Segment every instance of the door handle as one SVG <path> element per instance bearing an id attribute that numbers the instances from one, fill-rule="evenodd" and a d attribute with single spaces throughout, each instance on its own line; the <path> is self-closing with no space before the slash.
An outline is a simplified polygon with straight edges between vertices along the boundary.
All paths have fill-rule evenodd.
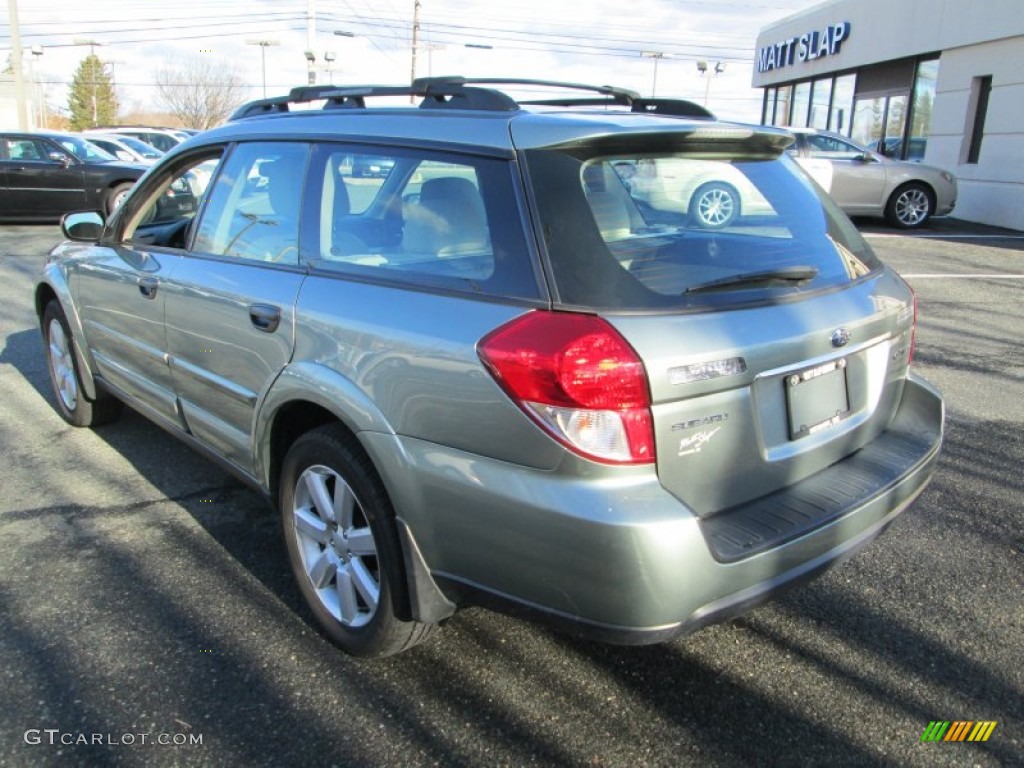
<path id="1" fill-rule="evenodd" d="M 138 286 L 141 293 L 146 299 L 155 299 L 157 292 L 159 282 L 157 278 L 150 277 L 138 278 Z"/>
<path id="2" fill-rule="evenodd" d="M 278 327 L 281 319 L 281 309 L 275 306 L 260 304 L 254 304 L 249 306 L 249 314 L 251 322 L 256 329 L 269 333 L 274 333 Z"/>

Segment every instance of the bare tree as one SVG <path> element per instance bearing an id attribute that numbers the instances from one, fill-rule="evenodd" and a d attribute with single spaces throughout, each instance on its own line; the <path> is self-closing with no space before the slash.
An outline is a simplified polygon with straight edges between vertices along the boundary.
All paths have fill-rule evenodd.
<path id="1" fill-rule="evenodd" d="M 155 75 L 159 99 L 163 107 L 180 119 L 185 127 L 205 130 L 223 122 L 235 108 L 247 100 L 249 90 L 237 68 L 230 65 L 223 59 L 218 59 L 206 54 L 199 54 L 183 61 L 167 59 Z"/>

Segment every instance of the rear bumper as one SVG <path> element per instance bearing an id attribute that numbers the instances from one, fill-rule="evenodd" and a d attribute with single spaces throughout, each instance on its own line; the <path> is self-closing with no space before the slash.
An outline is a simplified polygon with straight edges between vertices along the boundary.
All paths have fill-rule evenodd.
<path id="1" fill-rule="evenodd" d="M 777 493 L 702 521 L 662 488 L 651 470 L 627 470 L 619 474 L 584 478 L 526 469 L 415 441 L 401 440 L 402 463 L 384 443 L 395 436 L 363 435 L 434 581 L 457 603 L 482 603 L 510 612 L 541 616 L 575 632 L 617 643 L 659 642 L 734 616 L 848 557 L 877 537 L 923 491 L 937 462 L 943 434 L 943 401 L 925 381 L 912 377 L 906 383 L 899 410 L 889 430 L 866 447 L 819 474 Z"/>

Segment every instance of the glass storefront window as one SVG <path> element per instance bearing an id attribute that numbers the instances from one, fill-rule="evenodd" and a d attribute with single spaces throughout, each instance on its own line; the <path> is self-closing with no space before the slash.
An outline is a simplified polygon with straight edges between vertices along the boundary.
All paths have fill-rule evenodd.
<path id="1" fill-rule="evenodd" d="M 848 74 L 836 78 L 834 86 L 833 95 L 828 125 L 829 130 L 845 135 L 850 135 L 853 112 L 853 104 L 856 80 L 856 74 Z"/>
<path id="2" fill-rule="evenodd" d="M 936 59 L 919 62 L 914 85 L 911 118 L 911 128 L 909 132 L 909 143 L 903 159 L 922 162 L 930 129 L 940 61 Z"/>
<path id="3" fill-rule="evenodd" d="M 810 102 L 810 95 L 811 85 L 810 81 L 806 81 L 795 84 L 793 95 L 793 106 L 791 124 L 794 127 L 806 127 Z"/>
<path id="4" fill-rule="evenodd" d="M 878 96 L 874 97 L 861 97 L 856 100 L 851 137 L 855 142 L 868 146 L 880 139 L 882 135 L 886 101 L 886 96 Z"/>
<path id="5" fill-rule="evenodd" d="M 829 106 L 832 93 L 832 77 L 814 80 L 811 100 L 809 126 L 817 129 L 824 130 L 828 128 Z"/>
<path id="6" fill-rule="evenodd" d="M 884 153 L 888 157 L 899 157 L 902 149 L 902 141 L 904 133 L 904 127 L 907 115 L 907 109 L 908 99 L 907 95 L 901 94 L 889 96 L 886 119 Z"/>
<path id="7" fill-rule="evenodd" d="M 784 127 L 789 125 L 790 106 L 792 93 L 792 86 L 788 85 L 778 87 L 774 123 L 774 125 Z"/>
<path id="8" fill-rule="evenodd" d="M 765 96 L 761 123 L 764 125 L 774 125 L 776 88 L 767 88 L 765 91 Z"/>

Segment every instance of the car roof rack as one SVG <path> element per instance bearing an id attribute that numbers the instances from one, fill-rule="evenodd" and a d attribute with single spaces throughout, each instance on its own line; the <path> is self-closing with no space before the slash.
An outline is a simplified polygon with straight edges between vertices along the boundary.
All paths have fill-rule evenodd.
<path id="1" fill-rule="evenodd" d="M 290 112 L 290 105 L 321 101 L 325 102 L 323 109 L 365 109 L 367 98 L 390 96 L 417 96 L 422 98 L 421 109 L 483 110 L 508 112 L 517 110 L 522 106 L 627 106 L 634 112 L 701 118 L 714 118 L 712 113 L 694 102 L 670 99 L 643 99 L 637 91 L 608 85 L 599 86 L 567 82 L 530 79 L 502 78 L 468 78 L 459 76 L 417 78 L 408 86 L 359 85 L 355 86 L 304 86 L 293 88 L 288 95 L 255 100 L 239 107 L 231 116 L 231 121 L 254 116 Z M 592 92 L 597 96 L 528 100 L 516 101 L 502 91 L 480 85 L 505 85 L 528 86 Z"/>

